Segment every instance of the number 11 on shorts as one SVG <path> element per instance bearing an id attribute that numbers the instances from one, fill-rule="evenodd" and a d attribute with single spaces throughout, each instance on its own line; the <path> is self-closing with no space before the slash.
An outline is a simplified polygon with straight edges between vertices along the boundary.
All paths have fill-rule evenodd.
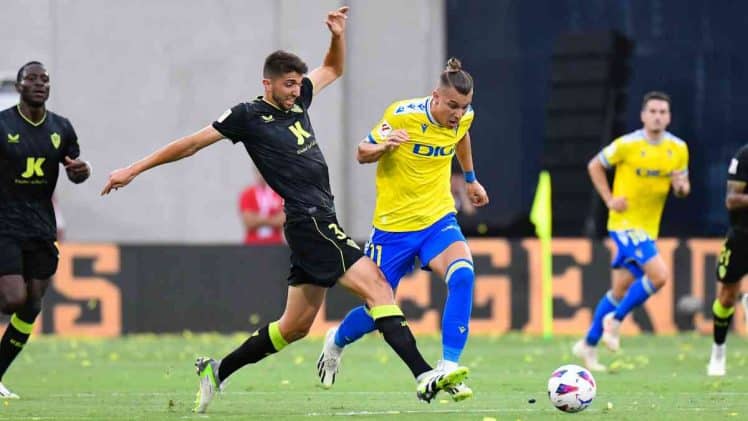
<path id="1" fill-rule="evenodd" d="M 370 258 L 378 265 L 376 266 L 381 266 L 382 245 L 378 245 L 371 243 L 369 243 L 367 253 Z"/>

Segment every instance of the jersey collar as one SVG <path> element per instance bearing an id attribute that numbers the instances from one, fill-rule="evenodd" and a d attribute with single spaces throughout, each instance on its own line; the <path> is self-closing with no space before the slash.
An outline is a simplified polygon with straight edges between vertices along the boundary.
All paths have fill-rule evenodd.
<path id="1" fill-rule="evenodd" d="M 272 103 L 268 101 L 262 96 L 258 96 L 257 99 L 259 101 L 274 109 L 276 111 L 286 114 L 288 114 L 292 112 L 297 113 L 302 113 L 303 109 L 297 104 L 299 103 L 294 103 L 294 106 L 289 110 L 284 110 Z"/>
<path id="2" fill-rule="evenodd" d="M 46 119 L 47 113 L 46 109 L 45 107 L 45 112 L 41 120 L 37 123 L 35 123 L 29 119 L 29 118 L 24 115 L 20 108 L 20 104 L 21 103 L 17 104 L 16 108 L 20 116 L 28 123 L 35 127 L 37 127 L 43 124 Z"/>
<path id="3" fill-rule="evenodd" d="M 663 132 L 659 138 L 654 140 L 649 138 L 645 129 L 643 128 L 641 129 L 640 129 L 642 137 L 643 138 L 644 138 L 647 143 L 654 146 L 660 145 L 664 140 L 667 134 L 667 131 L 663 131 Z"/>
<path id="4" fill-rule="evenodd" d="M 431 113 L 431 106 L 432 96 L 430 96 L 426 98 L 425 103 L 426 116 L 430 123 L 440 127 L 442 126 L 438 123 L 437 123 L 435 119 Z"/>
<path id="5" fill-rule="evenodd" d="M 262 96 L 258 96 L 257 99 L 267 105 L 278 111 L 285 112 L 281 108 L 267 100 Z"/>

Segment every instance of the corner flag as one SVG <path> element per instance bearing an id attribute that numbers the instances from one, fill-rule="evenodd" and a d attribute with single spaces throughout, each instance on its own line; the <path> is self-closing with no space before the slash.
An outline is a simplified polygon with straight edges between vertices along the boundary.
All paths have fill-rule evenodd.
<path id="1" fill-rule="evenodd" d="M 553 304 L 552 281 L 552 255 L 551 246 L 552 228 L 551 191 L 551 179 L 548 171 L 545 170 L 540 173 L 538 184 L 530 213 L 530 220 L 535 226 L 536 234 L 540 240 L 541 245 L 542 279 L 542 297 L 543 309 L 542 307 L 543 333 L 544 337 L 548 338 L 552 337 L 553 331 Z"/>

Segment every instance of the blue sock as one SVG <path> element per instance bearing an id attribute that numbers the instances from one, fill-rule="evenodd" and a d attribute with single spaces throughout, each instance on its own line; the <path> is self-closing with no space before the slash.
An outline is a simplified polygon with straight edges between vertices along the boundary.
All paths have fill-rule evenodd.
<path id="1" fill-rule="evenodd" d="M 442 318 L 442 329 L 443 359 L 447 361 L 458 362 L 467 341 L 469 330 L 469 322 L 472 309 L 474 275 L 472 262 L 466 259 L 460 259 L 451 263 L 447 269 L 445 279 L 448 289 L 448 294 Z"/>
<path id="2" fill-rule="evenodd" d="M 603 318 L 609 313 L 615 311 L 618 305 L 618 301 L 614 298 L 611 289 L 600 300 L 595 310 L 592 323 L 586 337 L 586 343 L 592 346 L 596 346 L 602 336 L 603 330 Z"/>
<path id="3" fill-rule="evenodd" d="M 626 294 L 616 309 L 614 317 L 618 320 L 621 321 L 635 308 L 644 303 L 650 296 L 657 291 L 651 281 L 646 276 L 642 276 L 633 283 L 629 288 Z"/>
<path id="4" fill-rule="evenodd" d="M 366 334 L 376 329 L 374 321 L 364 306 L 360 306 L 353 309 L 347 314 L 337 330 L 335 338 L 335 344 L 340 347 L 344 347 L 349 344 L 354 342 Z"/>

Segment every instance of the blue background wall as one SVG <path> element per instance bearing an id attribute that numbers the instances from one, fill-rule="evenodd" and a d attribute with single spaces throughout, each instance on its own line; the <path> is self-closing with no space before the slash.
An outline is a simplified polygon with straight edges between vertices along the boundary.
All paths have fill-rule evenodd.
<path id="1" fill-rule="evenodd" d="M 693 192 L 688 200 L 671 200 L 667 206 L 662 230 L 664 235 L 722 235 L 727 218 L 723 203 L 726 170 L 729 159 L 741 144 L 748 141 L 748 123 L 743 116 L 748 109 L 748 58 L 745 47 L 745 28 L 748 23 L 748 2 L 712 2 L 697 0 L 608 1 L 578 0 L 531 0 L 471 1 L 447 0 L 447 54 L 460 57 L 465 67 L 476 78 L 476 122 L 472 131 L 474 152 L 478 173 L 492 196 L 492 205 L 484 214 L 503 225 L 528 211 L 534 192 L 543 144 L 545 108 L 550 90 L 551 54 L 557 36 L 562 32 L 616 29 L 635 42 L 628 93 L 627 131 L 640 128 L 639 111 L 642 94 L 651 90 L 663 90 L 673 97 L 673 121 L 669 130 L 688 142 L 691 155 L 690 168 Z M 579 188 L 592 189 L 591 184 Z"/>

